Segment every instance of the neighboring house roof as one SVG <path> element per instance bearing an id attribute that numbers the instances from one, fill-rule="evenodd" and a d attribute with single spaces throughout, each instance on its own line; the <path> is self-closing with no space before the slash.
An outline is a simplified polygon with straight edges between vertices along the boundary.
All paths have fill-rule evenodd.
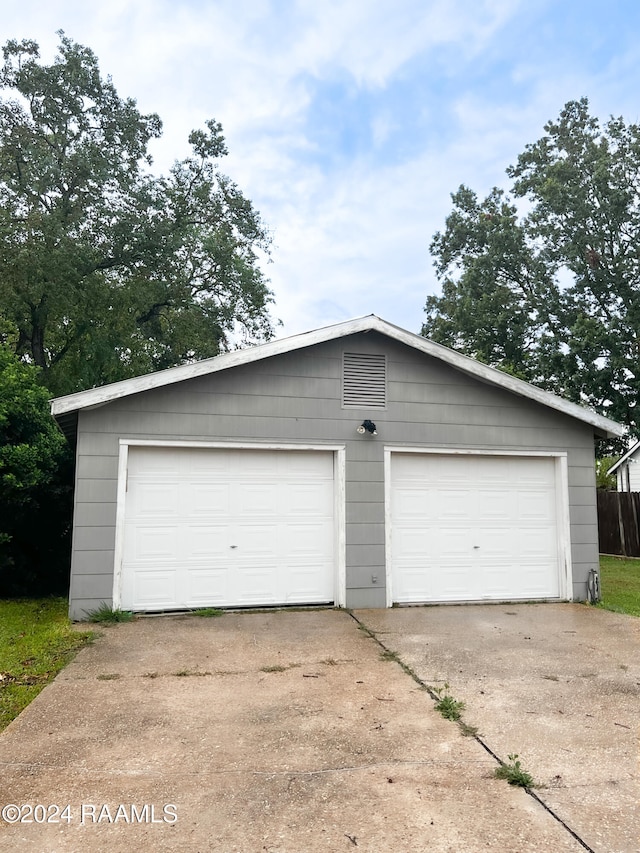
<path id="1" fill-rule="evenodd" d="M 590 425 L 599 433 L 608 437 L 620 437 L 626 433 L 625 427 L 592 411 L 570 402 L 510 375 L 394 325 L 374 315 L 368 315 L 309 332 L 226 353 L 209 359 L 191 363 L 54 399 L 51 403 L 51 413 L 57 417 L 84 409 L 97 407 L 124 397 L 283 354 L 359 333 L 376 332 L 435 358 L 479 380 L 504 389 L 524 398 L 532 400 Z"/>
<path id="2" fill-rule="evenodd" d="M 622 465 L 633 457 L 640 448 L 640 441 L 638 441 L 614 464 L 608 469 L 608 474 L 614 474 Z"/>

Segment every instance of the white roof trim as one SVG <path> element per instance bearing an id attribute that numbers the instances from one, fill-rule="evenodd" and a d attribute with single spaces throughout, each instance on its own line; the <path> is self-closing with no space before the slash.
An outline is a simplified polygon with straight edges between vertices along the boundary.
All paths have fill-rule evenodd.
<path id="1" fill-rule="evenodd" d="M 104 386 L 57 398 L 51 401 L 51 411 L 54 416 L 77 410 L 99 406 L 127 396 L 235 367 L 358 333 L 375 331 L 440 360 L 465 373 L 493 385 L 534 401 L 584 422 L 610 437 L 620 437 L 626 434 L 626 428 L 611 420 L 512 376 L 387 322 L 373 314 L 298 335 L 227 353 L 205 360 L 172 368 Z"/>
<path id="2" fill-rule="evenodd" d="M 609 468 L 608 473 L 611 474 L 615 473 L 622 465 L 632 457 L 633 457 L 640 447 L 640 441 L 638 441 L 633 444 L 625 454 L 614 464 Z"/>

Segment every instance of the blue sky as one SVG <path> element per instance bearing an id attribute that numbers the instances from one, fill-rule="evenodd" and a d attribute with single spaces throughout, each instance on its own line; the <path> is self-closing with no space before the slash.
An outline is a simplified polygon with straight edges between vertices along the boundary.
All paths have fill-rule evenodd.
<path id="1" fill-rule="evenodd" d="M 508 186 L 504 172 L 528 143 L 535 141 L 568 100 L 587 96 L 597 116 L 622 115 L 629 122 L 640 122 L 640 3 L 614 0 L 607 6 L 587 0 L 322 0 L 114 0 L 100 5 L 78 0 L 4 0 L 1 38 L 33 38 L 40 44 L 43 60 L 53 59 L 59 29 L 97 53 L 103 75 L 111 74 L 120 95 L 135 98 L 142 111 L 160 113 L 165 134 L 152 148 L 158 172 L 188 153 L 187 133 L 211 117 L 222 123 L 230 152 L 222 165 L 260 212 L 273 237 L 272 260 L 264 268 L 275 294 L 274 316 L 284 323 L 278 334 L 293 334 L 371 312 L 415 332 L 420 329 L 426 295 L 438 291 L 428 247 L 434 232 L 443 227 L 452 192 L 463 182 L 483 196 L 494 185 Z"/>

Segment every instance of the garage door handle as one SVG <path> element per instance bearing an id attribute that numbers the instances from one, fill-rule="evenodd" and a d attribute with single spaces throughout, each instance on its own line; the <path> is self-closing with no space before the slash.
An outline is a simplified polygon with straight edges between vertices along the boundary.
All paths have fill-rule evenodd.
<path id="1" fill-rule="evenodd" d="M 239 546 L 235 545 L 230 545 L 231 550 L 232 549 L 235 549 Z"/>
<path id="2" fill-rule="evenodd" d="M 474 549 L 478 549 L 481 547 L 477 545 L 474 545 L 473 547 Z"/>

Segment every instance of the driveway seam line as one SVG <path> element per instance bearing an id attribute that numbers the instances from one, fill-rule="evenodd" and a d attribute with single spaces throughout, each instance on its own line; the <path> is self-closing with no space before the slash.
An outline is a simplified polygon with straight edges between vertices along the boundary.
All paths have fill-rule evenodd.
<path id="1" fill-rule="evenodd" d="M 393 656 L 393 659 L 407 675 L 411 677 L 430 697 L 435 702 L 439 698 L 430 687 L 409 665 L 402 661 L 398 654 L 384 644 L 373 631 L 350 610 L 344 610 L 370 638 L 374 640 L 383 651 Z M 530 788 L 524 786 L 524 791 L 546 811 L 589 853 L 596 853 L 567 823 Z M 477 734 L 472 737 L 479 745 L 501 765 L 505 764 L 494 751 Z"/>

